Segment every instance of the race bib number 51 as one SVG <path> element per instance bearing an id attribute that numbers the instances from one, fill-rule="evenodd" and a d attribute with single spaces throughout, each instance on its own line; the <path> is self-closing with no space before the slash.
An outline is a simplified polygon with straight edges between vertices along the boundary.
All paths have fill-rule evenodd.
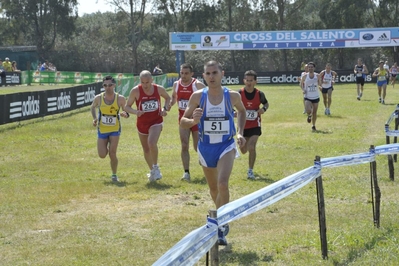
<path id="1" fill-rule="evenodd" d="M 204 133 L 207 135 L 225 135 L 230 133 L 229 122 L 228 118 L 226 117 L 206 117 L 204 120 Z"/>

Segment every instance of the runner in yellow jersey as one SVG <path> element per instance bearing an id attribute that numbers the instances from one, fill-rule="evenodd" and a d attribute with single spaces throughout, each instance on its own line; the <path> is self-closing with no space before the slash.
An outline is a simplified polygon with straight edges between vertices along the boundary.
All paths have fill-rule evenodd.
<path id="1" fill-rule="evenodd" d="M 375 69 L 375 70 L 372 76 L 375 77 L 377 77 L 377 85 L 379 98 L 379 102 L 383 104 L 385 104 L 386 90 L 389 71 L 387 71 L 384 67 L 384 61 L 380 61 L 379 63 L 379 67 Z"/>
<path id="2" fill-rule="evenodd" d="M 91 112 L 93 119 L 93 126 L 97 127 L 98 135 L 97 146 L 99 158 L 105 158 L 109 154 L 112 173 L 111 180 L 114 182 L 119 182 L 117 174 L 118 159 L 116 155 L 121 129 L 120 116 L 128 118 L 129 114 L 124 111 L 119 114 L 120 109 L 124 110 L 124 107 L 126 103 L 126 99 L 121 95 L 115 92 L 115 88 L 116 80 L 111 76 L 107 76 L 103 78 L 103 86 L 105 91 L 95 96 L 91 106 Z M 98 115 L 97 111 L 98 108 Z"/>

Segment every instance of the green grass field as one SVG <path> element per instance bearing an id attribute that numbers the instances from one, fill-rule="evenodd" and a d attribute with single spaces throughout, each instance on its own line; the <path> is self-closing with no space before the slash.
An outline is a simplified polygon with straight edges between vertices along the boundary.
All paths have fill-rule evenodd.
<path id="1" fill-rule="evenodd" d="M 164 178 L 156 183 L 148 183 L 146 166 L 135 126 L 135 116 L 122 120 L 122 132 L 118 152 L 120 185 L 110 183 L 109 159 L 98 159 L 96 147 L 96 130 L 92 127 L 90 111 L 86 108 L 65 114 L 0 126 L 2 149 L 0 157 L 0 265 L 151 265 L 189 232 L 205 224 L 208 211 L 214 207 L 209 195 L 207 185 L 195 153 L 191 147 L 191 184 L 181 181 L 182 171 L 176 107 L 164 118 L 164 127 L 159 143 L 159 164 Z M 311 183 L 288 197 L 254 214 L 231 223 L 227 247 L 220 247 L 220 265 L 399 265 L 399 193 L 399 176 L 394 182 L 389 180 L 386 156 L 378 156 L 377 171 L 381 193 L 381 225 L 378 229 L 373 226 L 369 164 L 322 169 L 325 196 L 329 260 L 323 260 L 321 256 L 315 183 Z M 256 181 L 246 180 L 248 154 L 236 159 L 230 182 L 231 201 L 240 198 L 312 165 L 315 156 L 332 157 L 367 152 L 370 146 L 385 144 L 384 124 L 399 102 L 399 89 L 389 86 L 385 105 L 378 104 L 376 84 L 366 84 L 362 101 L 357 101 L 355 85 L 335 85 L 330 117 L 326 116 L 321 102 L 316 126 L 318 131 L 314 134 L 303 113 L 302 96 L 298 86 L 259 86 L 265 93 L 270 103 L 270 108 L 263 117 L 262 134 L 258 141 L 255 171 Z M 204 257 L 197 264 L 205 265 Z"/>

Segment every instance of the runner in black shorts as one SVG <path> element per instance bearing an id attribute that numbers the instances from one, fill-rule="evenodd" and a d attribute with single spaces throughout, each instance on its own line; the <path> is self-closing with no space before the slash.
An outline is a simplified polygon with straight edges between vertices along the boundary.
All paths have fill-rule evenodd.
<path id="1" fill-rule="evenodd" d="M 246 109 L 246 122 L 243 133 L 246 140 L 246 144 L 240 148 L 241 152 L 244 154 L 249 151 L 249 166 L 247 174 L 247 179 L 255 179 L 255 175 L 253 171 L 254 166 L 256 158 L 256 146 L 258 138 L 262 133 L 261 130 L 261 116 L 265 113 L 269 106 L 269 104 L 263 92 L 255 88 L 257 77 L 256 71 L 251 70 L 244 72 L 244 81 L 245 87 L 241 88 L 239 91 L 243 103 Z M 261 104 L 263 107 L 260 108 Z"/>
<path id="2" fill-rule="evenodd" d="M 365 78 L 368 73 L 368 70 L 365 64 L 364 65 L 361 58 L 359 58 L 357 62 L 357 65 L 355 65 L 354 70 L 355 75 L 356 79 L 357 89 L 357 100 L 360 100 L 363 94 L 364 85 L 365 81 Z"/>

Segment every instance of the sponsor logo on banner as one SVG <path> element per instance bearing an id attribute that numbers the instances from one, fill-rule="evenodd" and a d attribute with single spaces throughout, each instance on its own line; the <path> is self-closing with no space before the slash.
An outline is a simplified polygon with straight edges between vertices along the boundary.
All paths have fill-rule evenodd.
<path id="1" fill-rule="evenodd" d="M 79 83 L 82 82 L 83 78 L 80 72 L 75 72 L 74 78 L 75 82 L 75 83 Z"/>
<path id="2" fill-rule="evenodd" d="M 359 41 L 360 44 L 364 44 L 368 45 L 375 44 L 390 43 L 391 41 L 391 32 L 389 31 L 374 31 L 370 32 L 360 32 L 360 36 Z"/>
<path id="3" fill-rule="evenodd" d="M 71 107 L 71 99 L 70 92 L 68 96 L 65 92 L 61 92 L 59 97 L 49 97 L 47 100 L 47 112 L 51 112 L 59 110 L 67 109 Z"/>
<path id="4" fill-rule="evenodd" d="M 102 73 L 96 73 L 95 78 L 95 82 L 102 82 L 103 81 L 103 77 Z"/>
<path id="5" fill-rule="evenodd" d="M 10 103 L 10 107 L 9 118 L 11 119 L 21 117 L 26 117 L 31 115 L 35 115 L 39 114 L 40 110 L 40 101 L 39 99 L 35 99 L 35 96 L 28 96 L 26 101 L 22 101 L 12 102 Z"/>
<path id="6" fill-rule="evenodd" d="M 20 84 L 20 76 L 18 75 L 6 75 L 6 84 Z"/>
<path id="7" fill-rule="evenodd" d="M 354 82 L 356 81 L 356 77 L 355 74 L 351 73 L 353 74 L 339 76 L 339 82 L 344 83 Z M 372 80 L 372 79 L 371 75 L 366 75 L 365 80 L 367 82 L 371 82 Z"/>
<path id="8" fill-rule="evenodd" d="M 224 76 L 221 81 L 222 85 L 231 85 L 240 84 L 239 77 L 239 76 L 234 77 L 228 76 Z"/>
<path id="9" fill-rule="evenodd" d="M 260 84 L 267 84 L 271 83 L 271 77 L 269 76 L 259 76 L 261 77 L 257 77 L 257 83 Z"/>
<path id="10" fill-rule="evenodd" d="M 225 47 L 230 47 L 230 42 L 229 35 L 201 35 L 201 46 L 206 48 L 207 47 L 211 48 L 214 47 L 218 47 L 223 48 L 221 47 L 227 48 Z"/>
<path id="11" fill-rule="evenodd" d="M 221 84 L 224 85 L 236 85 L 240 84 L 240 80 L 239 76 L 224 76 L 221 81 Z M 206 84 L 205 80 L 201 76 L 197 76 L 196 79 L 201 82 L 205 84 Z"/>
<path id="12" fill-rule="evenodd" d="M 96 93 L 95 88 L 91 87 L 89 87 L 87 91 L 79 92 L 77 92 L 77 106 L 82 106 L 88 103 L 90 103 L 94 100 Z"/>
<path id="13" fill-rule="evenodd" d="M 276 76 L 272 77 L 272 83 L 299 83 L 299 81 L 300 77 L 293 75 L 288 75 L 284 74 L 280 76 Z"/>
<path id="14" fill-rule="evenodd" d="M 36 82 L 40 82 L 41 76 L 40 70 L 39 72 L 38 70 L 34 72 L 33 75 L 33 81 Z"/>

